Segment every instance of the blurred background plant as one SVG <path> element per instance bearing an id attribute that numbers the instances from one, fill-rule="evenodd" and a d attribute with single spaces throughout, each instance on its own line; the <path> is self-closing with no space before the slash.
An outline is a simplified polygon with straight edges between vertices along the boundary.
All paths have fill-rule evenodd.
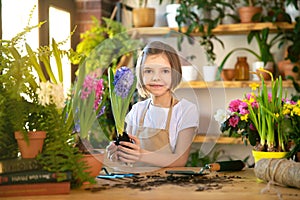
<path id="1" fill-rule="evenodd" d="M 63 56 L 70 56 L 71 50 L 63 50 L 59 48 L 64 41 L 58 43 L 53 39 L 51 45 L 42 46 L 37 49 L 33 49 L 30 45 L 26 43 L 25 35 L 35 28 L 40 28 L 45 22 L 41 22 L 37 25 L 33 26 L 26 26 L 23 31 L 19 33 L 10 40 L 1 40 L 0 51 L 1 51 L 0 60 L 0 105 L 0 159 L 10 159 L 19 157 L 18 150 L 18 145 L 14 137 L 14 131 L 23 130 L 25 136 L 28 129 L 33 130 L 42 130 L 47 132 L 42 152 L 36 158 L 45 170 L 56 172 L 68 171 L 72 171 L 72 178 L 71 183 L 73 188 L 80 185 L 86 181 L 93 181 L 91 177 L 83 171 L 86 167 L 85 164 L 79 161 L 82 157 L 77 148 L 74 148 L 74 137 L 72 134 L 72 118 L 68 118 L 65 111 L 67 107 L 65 103 L 66 99 L 62 84 L 63 80 L 63 68 L 61 60 Z M 58 72 L 56 75 L 54 71 Z M 31 13 L 29 19 L 31 19 Z"/>
<path id="2" fill-rule="evenodd" d="M 104 88 L 103 95 L 107 97 L 103 104 L 104 110 L 102 115 L 97 118 L 100 126 L 98 126 L 98 132 L 104 133 L 105 139 L 101 133 L 97 137 L 102 139 L 104 143 L 103 146 L 116 137 L 116 129 L 114 119 L 112 114 L 110 98 L 107 94 L 109 94 L 108 79 L 108 75 L 107 71 L 109 67 L 116 69 L 131 62 L 133 57 L 138 49 L 142 47 L 142 42 L 136 38 L 136 32 L 128 32 L 126 28 L 119 22 L 115 21 L 112 19 L 103 17 L 101 23 L 99 20 L 92 16 L 93 24 L 90 29 L 80 35 L 81 39 L 76 48 L 76 52 L 73 52 L 72 61 L 74 63 L 85 68 L 85 74 L 94 73 L 103 80 L 103 86 Z M 78 69 L 77 75 L 80 70 Z"/>

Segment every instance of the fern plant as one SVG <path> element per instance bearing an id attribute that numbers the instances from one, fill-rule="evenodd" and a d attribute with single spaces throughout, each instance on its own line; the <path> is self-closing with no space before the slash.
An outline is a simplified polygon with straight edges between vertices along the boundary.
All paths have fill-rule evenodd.
<path id="1" fill-rule="evenodd" d="M 46 46 L 39 48 L 44 51 L 35 52 L 29 45 L 25 43 L 24 36 L 34 28 L 38 28 L 44 23 L 39 23 L 37 26 L 25 27 L 23 32 L 18 34 L 10 40 L 0 40 L 0 134 L 0 159 L 13 158 L 18 157 L 18 146 L 13 133 L 18 130 L 22 130 L 25 137 L 28 130 L 45 130 L 47 134 L 44 144 L 43 152 L 36 157 L 44 169 L 57 172 L 68 171 L 72 171 L 72 186 L 76 186 L 80 185 L 85 181 L 93 182 L 92 178 L 83 170 L 87 167 L 84 163 L 80 162 L 81 157 L 78 148 L 74 148 L 74 135 L 72 135 L 72 123 L 67 123 L 66 113 L 59 109 L 53 104 L 41 105 L 38 98 L 37 90 L 40 86 L 33 75 L 33 67 L 37 71 L 41 82 L 45 81 L 42 76 L 45 74 L 39 74 L 38 69 L 42 69 L 42 66 L 38 63 L 42 62 L 46 65 L 50 63 L 50 56 L 53 53 L 56 60 L 56 67 L 62 68 L 60 60 L 64 52 L 57 49 L 56 43 L 52 41 L 52 46 Z M 43 53 L 44 57 L 40 61 L 39 53 Z M 22 50 L 18 47 L 26 47 L 26 51 Z M 46 69 L 47 73 L 52 69 L 49 64 L 50 68 Z M 50 77 L 52 82 L 55 82 L 53 78 Z"/>
<path id="2" fill-rule="evenodd" d="M 217 42 L 224 48 L 223 42 L 214 34 L 212 30 L 218 26 L 223 18 L 226 16 L 225 12 L 225 8 L 229 9 L 234 10 L 233 5 L 224 1 L 220 0 L 214 0 L 210 1 L 202 0 L 182 0 L 178 9 L 178 15 L 176 16 L 176 20 L 179 26 L 179 32 L 183 33 L 183 35 L 179 35 L 178 40 L 178 48 L 181 49 L 181 43 L 183 42 L 184 36 L 188 36 L 187 38 L 189 43 L 193 44 L 197 42 L 203 47 L 207 58 L 208 65 L 215 65 L 216 55 L 214 47 L 214 41 Z M 199 33 L 199 37 L 194 37 L 193 35 L 195 32 Z M 201 10 L 203 16 L 199 15 L 199 10 Z M 211 15 L 214 13 L 214 16 Z"/>
<path id="3" fill-rule="evenodd" d="M 10 99 L 5 91 L 0 86 L 0 160 L 5 159 L 16 158 L 18 154 L 18 149 L 16 140 L 14 138 L 14 134 L 11 122 L 7 119 L 9 114 L 7 111 L 7 105 L 10 100 Z"/>

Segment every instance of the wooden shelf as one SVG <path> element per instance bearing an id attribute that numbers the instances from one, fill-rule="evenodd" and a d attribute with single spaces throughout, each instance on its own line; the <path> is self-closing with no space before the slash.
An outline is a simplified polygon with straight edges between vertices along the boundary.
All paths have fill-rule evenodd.
<path id="1" fill-rule="evenodd" d="M 220 144 L 244 144 L 241 138 L 226 137 L 222 136 L 207 136 L 198 134 L 194 139 L 194 142 L 197 143 L 210 143 L 214 142 Z"/>
<path id="2" fill-rule="evenodd" d="M 267 22 L 263 23 L 246 23 L 232 24 L 228 24 L 220 25 L 213 30 L 214 33 L 219 34 L 244 34 L 250 32 L 250 31 L 261 30 L 265 28 L 269 28 L 272 31 L 277 31 L 278 29 L 279 28 L 287 30 L 290 30 L 294 28 L 294 24 L 292 24 L 285 22 L 272 23 L 270 22 Z"/>
<path id="3" fill-rule="evenodd" d="M 252 83 L 256 83 L 261 84 L 261 82 L 259 81 L 215 81 L 211 82 L 199 81 L 192 81 L 190 82 L 181 82 L 181 85 L 180 83 L 179 88 L 190 88 L 194 89 L 201 88 L 250 88 L 250 86 L 248 86 Z M 292 88 L 293 86 L 292 81 L 288 80 L 284 81 L 283 80 L 282 84 L 284 88 Z M 266 83 L 269 87 L 271 83 L 271 81 L 266 81 Z"/>
<path id="4" fill-rule="evenodd" d="M 271 31 L 275 32 L 279 28 L 287 30 L 289 30 L 293 29 L 294 25 L 286 22 L 270 23 L 272 22 L 266 22 L 264 23 L 248 23 L 226 24 L 222 24 L 217 27 L 213 30 L 213 33 L 220 35 L 239 34 L 247 34 L 249 31 L 254 30 L 261 30 L 265 28 L 269 28 Z M 143 27 L 139 28 L 133 28 L 128 31 L 133 32 L 135 31 L 139 33 L 138 34 L 145 36 L 158 36 L 165 35 L 169 34 L 171 30 L 177 32 L 179 28 L 159 27 Z M 192 35 L 196 36 L 200 34 L 196 33 Z"/>

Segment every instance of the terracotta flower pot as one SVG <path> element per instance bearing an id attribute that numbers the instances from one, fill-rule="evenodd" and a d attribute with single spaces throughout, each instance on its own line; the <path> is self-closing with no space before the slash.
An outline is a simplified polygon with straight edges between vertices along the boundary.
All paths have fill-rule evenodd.
<path id="1" fill-rule="evenodd" d="M 297 152 L 296 155 L 296 162 L 300 162 L 300 152 Z"/>
<path id="2" fill-rule="evenodd" d="M 235 75 L 235 69 L 223 69 L 221 73 L 221 76 L 224 81 L 232 81 L 234 79 Z"/>
<path id="3" fill-rule="evenodd" d="M 19 149 L 21 153 L 22 158 L 34 158 L 41 152 L 42 152 L 44 141 L 46 137 L 46 132 L 44 131 L 32 131 L 28 132 L 28 138 L 29 142 L 26 141 L 23 136 L 23 133 L 19 131 L 16 131 L 15 133 L 15 137 L 17 141 Z"/>
<path id="4" fill-rule="evenodd" d="M 104 155 L 104 149 L 102 152 L 89 154 L 84 154 L 82 160 L 84 162 L 85 162 L 88 168 L 84 171 L 87 172 L 91 175 L 89 176 L 95 177 L 99 174 L 101 170 L 103 165 Z"/>
<path id="5" fill-rule="evenodd" d="M 282 74 L 283 79 L 285 79 L 289 76 L 293 77 L 295 80 L 299 80 L 299 73 L 297 72 L 293 72 L 293 70 L 294 66 L 298 66 L 298 68 L 300 68 L 300 64 L 298 63 L 291 63 L 291 61 L 289 60 L 282 60 L 284 61 L 280 61 L 278 62 L 278 66 L 281 76 Z"/>
<path id="6" fill-rule="evenodd" d="M 134 8 L 132 12 L 133 26 L 136 27 L 152 27 L 155 23 L 155 9 L 153 8 Z"/>
<path id="7" fill-rule="evenodd" d="M 258 70 L 256 70 L 256 72 L 259 78 L 261 79 L 261 75 L 262 76 L 264 80 L 271 80 L 271 75 L 269 73 Z M 273 74 L 274 72 L 273 66 L 274 66 L 272 62 L 268 62 L 265 66 L 264 68 L 267 72 L 268 71 Z"/>
<path id="8" fill-rule="evenodd" d="M 240 22 L 243 23 L 249 23 L 253 22 L 252 17 L 253 19 L 253 16 L 257 14 L 262 12 L 262 7 L 258 7 L 251 6 L 247 7 L 240 7 L 238 10 L 239 15 L 240 19 Z"/>
<path id="9" fill-rule="evenodd" d="M 257 69 L 257 73 L 260 79 L 261 79 L 261 75 L 262 76 L 264 80 L 271 80 L 271 78 L 270 74 L 269 74 L 265 72 L 259 71 Z"/>

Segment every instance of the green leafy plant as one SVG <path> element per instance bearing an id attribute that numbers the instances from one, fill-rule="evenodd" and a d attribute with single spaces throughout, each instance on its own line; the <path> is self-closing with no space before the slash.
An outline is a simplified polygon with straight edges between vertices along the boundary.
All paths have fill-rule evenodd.
<path id="1" fill-rule="evenodd" d="M 72 92 L 70 109 L 72 109 L 73 117 L 75 125 L 73 131 L 79 136 L 77 145 L 82 153 L 92 153 L 94 148 L 91 144 L 92 139 L 97 139 L 97 135 L 99 135 L 103 133 L 99 124 L 98 118 L 105 113 L 106 108 L 104 105 L 107 100 L 109 93 L 105 92 L 104 81 L 100 76 L 94 73 L 87 74 L 85 66 L 80 66 L 78 75 L 77 80 L 75 84 L 74 91 Z M 100 128 L 95 132 L 95 127 L 99 127 Z M 98 131 L 98 134 L 94 133 Z"/>
<path id="2" fill-rule="evenodd" d="M 300 113 L 299 110 L 299 101 L 295 102 L 287 98 L 284 95 L 281 77 L 274 79 L 271 73 L 263 69 L 258 70 L 270 73 L 271 79 L 271 87 L 269 91 L 266 84 L 262 77 L 261 85 L 254 83 L 250 84 L 253 92 L 246 94 L 244 98 L 232 100 L 229 104 L 228 111 L 224 114 L 224 118 L 216 115 L 215 118 L 221 123 L 221 131 L 224 132 L 229 131 L 229 136 L 236 135 L 240 135 L 244 139 L 249 141 L 251 145 L 253 145 L 255 150 L 260 151 L 279 151 L 288 152 L 293 151 L 289 145 L 289 141 L 292 140 L 298 142 L 299 130 L 298 126 Z"/>
<path id="3" fill-rule="evenodd" d="M 249 45 L 255 38 L 255 40 L 259 49 L 259 53 L 257 53 L 251 49 L 249 48 L 244 47 L 236 48 L 232 50 L 225 56 L 220 65 L 218 69 L 217 80 L 218 78 L 219 81 L 221 72 L 226 62 L 232 54 L 238 51 L 246 51 L 250 53 L 255 56 L 258 60 L 264 62 L 265 64 L 269 62 L 276 64 L 275 63 L 274 56 L 272 55 L 271 48 L 275 46 L 277 44 L 279 49 L 286 40 L 286 38 L 283 31 L 281 30 L 273 37 L 271 39 L 269 38 L 270 34 L 270 30 L 269 28 L 265 28 L 260 31 L 252 31 L 248 34 L 247 39 Z M 275 72 L 276 74 L 276 70 L 274 70 Z"/>
<path id="4" fill-rule="evenodd" d="M 297 17 L 295 20 L 296 22 L 293 30 L 289 32 L 287 32 L 287 40 L 291 42 L 291 45 L 289 46 L 287 51 L 288 51 L 287 59 L 288 59 L 293 63 L 300 63 L 300 17 Z M 300 87 L 298 82 L 291 77 L 288 77 L 289 80 L 290 78 L 293 82 L 294 87 L 296 91 L 298 94 L 295 95 L 295 98 L 299 98 L 300 94 Z M 300 70 L 298 66 L 296 64 L 293 69 L 294 72 L 296 72 L 300 73 Z"/>
<path id="5" fill-rule="evenodd" d="M 0 56 L 1 65 L 0 70 L 0 84 L 1 92 L 3 100 L 2 102 L 5 106 L 0 109 L 3 117 L 6 116 L 6 130 L 4 129 L 0 134 L 5 138 L 10 138 L 11 143 L 12 147 L 17 144 L 13 141 L 14 135 L 14 131 L 19 130 L 23 132 L 26 140 L 25 123 L 29 116 L 29 113 L 33 112 L 37 113 L 33 105 L 37 104 L 37 99 L 36 90 L 38 86 L 32 73 L 31 72 L 31 66 L 29 60 L 27 56 L 22 56 L 19 49 L 20 47 L 20 43 L 22 43 L 27 32 L 28 32 L 35 28 L 40 27 L 42 23 L 38 24 L 40 25 L 28 27 L 14 37 L 10 40 L 1 40 L 0 48 L 2 52 Z M 23 108 L 14 113 L 12 112 L 16 107 Z M 39 128 L 37 123 L 35 127 L 30 127 L 35 128 Z M 31 101 L 28 101 L 24 98 L 31 99 Z M 11 105 L 13 101 L 15 105 Z M 13 109 L 10 112 L 9 108 Z M 12 117 L 17 115 L 17 118 Z"/>
<path id="6" fill-rule="evenodd" d="M 129 58 L 131 58 L 133 49 L 136 49 L 142 46 L 142 42 L 134 38 L 134 33 L 129 33 L 125 27 L 121 23 L 108 18 L 102 17 L 102 24 L 93 16 L 93 24 L 89 30 L 81 34 L 81 42 L 76 47 L 76 52 L 73 54 L 72 59 L 73 63 L 85 68 L 85 73 L 88 74 L 97 71 L 102 70 L 101 78 L 103 79 L 104 91 L 105 95 L 109 93 L 107 68 L 110 67 L 116 68 L 120 67 L 120 63 L 125 66 Z M 116 135 L 115 123 L 112 112 L 110 98 L 108 96 L 107 101 L 103 102 L 105 109 L 103 115 L 99 116 L 98 121 L 101 126 L 101 129 L 109 140 L 112 140 Z M 122 61 L 124 57 L 125 62 Z"/>
<path id="7" fill-rule="evenodd" d="M 13 133 L 22 129 L 25 137 L 28 130 L 43 130 L 47 132 L 47 136 L 45 140 L 43 150 L 36 159 L 40 162 L 44 169 L 57 172 L 68 171 L 72 171 L 72 186 L 79 186 L 85 181 L 93 181 L 91 177 L 83 170 L 87 167 L 83 163 L 79 162 L 81 155 L 76 147 L 74 149 L 74 135 L 72 135 L 72 125 L 67 124 L 64 101 L 62 106 L 55 105 L 56 99 L 51 98 L 55 95 L 47 90 L 43 92 L 43 84 L 53 87 L 55 83 L 59 84 L 62 80 L 62 67 L 61 58 L 68 51 L 63 51 L 59 49 L 59 44 L 52 40 L 52 46 L 42 46 L 37 50 L 33 50 L 24 40 L 26 34 L 35 28 L 39 28 L 43 23 L 39 23 L 38 25 L 24 28 L 24 31 L 18 34 L 10 40 L 1 40 L 0 51 L 1 49 L 0 62 L 0 89 L 1 93 L 0 98 L 0 159 L 7 158 L 18 158 L 18 146 Z M 51 73 L 55 66 L 60 75 L 57 80 Z M 40 98 L 42 94 L 49 95 L 49 102 L 47 103 Z M 55 57 L 56 63 L 52 65 L 49 60 L 51 56 Z M 51 83 L 48 82 L 44 73 L 48 73 Z M 55 97 L 58 97 L 60 91 L 56 91 Z M 37 71 L 38 79 L 33 75 Z M 57 89 L 64 89 L 61 86 Z M 47 68 L 43 72 L 43 67 Z"/>
<path id="8" fill-rule="evenodd" d="M 214 51 L 214 46 L 213 42 L 214 40 L 220 43 L 223 48 L 224 46 L 223 42 L 211 31 L 219 25 L 221 21 L 225 16 L 224 8 L 234 9 L 233 5 L 224 1 L 220 0 L 207 1 L 205 0 L 182 0 L 178 9 L 178 15 L 176 16 L 176 20 L 179 26 L 179 32 L 183 33 L 184 35 L 179 35 L 178 40 L 178 46 L 181 50 L 180 45 L 183 41 L 185 34 L 187 36 L 189 43 L 193 44 L 197 41 L 204 49 L 207 57 L 207 61 L 210 65 L 214 65 L 216 59 L 216 55 Z M 201 10 L 201 12 L 205 12 L 202 17 L 200 17 L 198 11 Z M 199 33 L 199 36 L 195 37 L 192 35 L 195 33 Z"/>

